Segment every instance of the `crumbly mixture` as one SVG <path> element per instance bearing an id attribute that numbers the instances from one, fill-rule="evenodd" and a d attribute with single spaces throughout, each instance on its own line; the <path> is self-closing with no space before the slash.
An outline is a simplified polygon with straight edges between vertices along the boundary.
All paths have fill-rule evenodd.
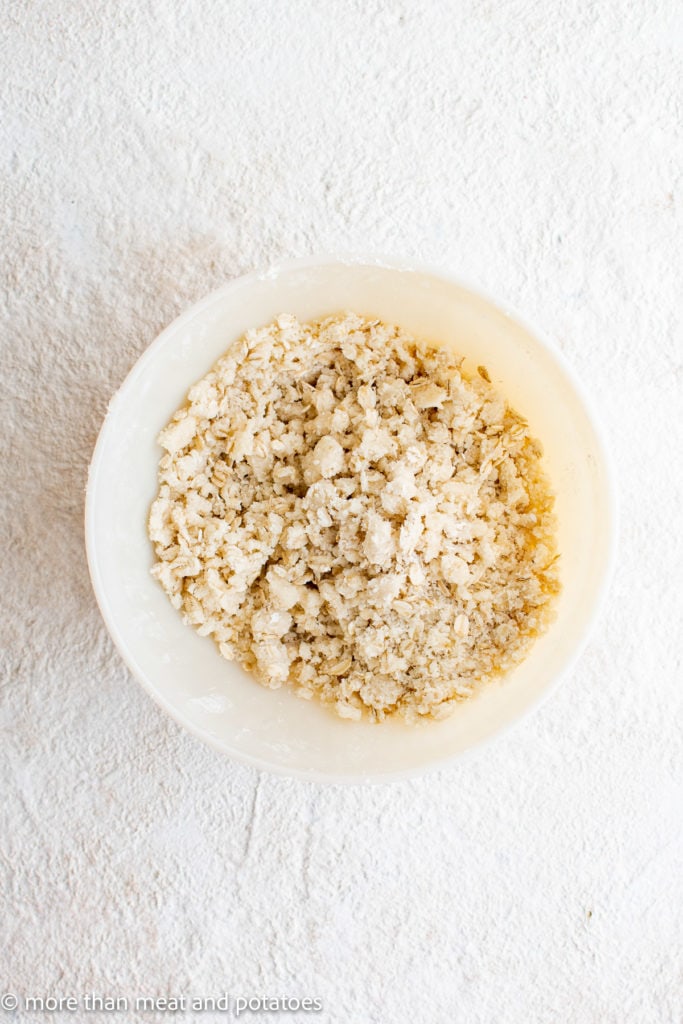
<path id="1" fill-rule="evenodd" d="M 559 589 L 552 496 L 541 467 L 541 450 L 524 421 L 491 386 L 484 366 L 473 380 L 464 378 L 457 359 L 382 322 L 348 314 L 309 324 L 283 314 L 270 325 L 247 332 L 189 392 L 188 399 L 161 434 L 160 488 L 148 521 L 158 561 L 152 571 L 186 621 L 216 641 L 224 657 L 238 660 L 269 688 L 291 685 L 303 698 L 319 697 L 345 718 L 442 716 L 483 684 L 517 664 L 552 616 L 553 597 Z"/>

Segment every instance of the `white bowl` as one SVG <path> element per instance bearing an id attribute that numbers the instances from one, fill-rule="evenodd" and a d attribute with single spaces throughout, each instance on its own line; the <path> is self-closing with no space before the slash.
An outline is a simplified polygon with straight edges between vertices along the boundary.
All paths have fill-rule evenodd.
<path id="1" fill-rule="evenodd" d="M 229 282 L 174 321 L 143 354 L 111 402 L 90 466 L 86 508 L 87 552 L 94 589 L 107 627 L 131 671 L 161 706 L 197 736 L 239 760 L 271 771 L 318 780 L 364 781 L 412 774 L 455 758 L 503 730 L 539 702 L 574 662 L 585 642 L 606 585 L 614 549 L 614 499 L 605 454 L 580 386 L 559 354 L 520 321 L 442 273 L 382 261 L 321 259 L 298 261 Z M 344 721 L 314 702 L 303 701 L 287 690 L 269 691 L 219 655 L 213 643 L 184 624 L 149 571 L 154 556 L 146 530 L 148 510 L 157 488 L 158 435 L 195 381 L 206 373 L 231 342 L 252 326 L 265 324 L 283 310 L 306 320 L 346 309 L 395 322 L 414 334 L 452 346 L 472 368 L 482 363 L 543 444 L 549 473 L 556 493 L 563 588 L 555 623 L 515 671 L 458 708 L 450 719 L 411 726 L 392 721 L 377 725 Z"/>

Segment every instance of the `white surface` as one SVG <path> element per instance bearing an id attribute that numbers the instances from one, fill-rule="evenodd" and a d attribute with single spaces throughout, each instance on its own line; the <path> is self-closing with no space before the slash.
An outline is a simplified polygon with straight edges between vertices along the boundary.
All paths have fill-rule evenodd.
<path id="1" fill-rule="evenodd" d="M 320 995 L 324 1021 L 499 1024 L 674 1024 L 682 1004 L 683 903 L 680 470 L 682 197 L 681 15 L 675 0 L 544 3 L 424 3 L 83 3 L 17 3 L 6 12 L 2 64 L 6 113 L 0 123 L 4 438 L 0 494 L 8 515 L 3 590 L 2 782 L 0 976 L 19 994 L 249 993 Z M 109 398 L 139 353 L 174 314 L 228 277 L 282 256 L 371 247 L 441 264 L 512 302 L 555 337 L 600 404 L 620 475 L 622 533 L 616 578 L 599 633 L 562 689 L 536 715 L 475 759 L 428 779 L 380 788 L 324 788 L 262 776 L 220 757 L 174 726 L 131 679 L 106 635 L 92 596 L 83 551 L 82 518 L 86 466 Z"/>
<path id="2" fill-rule="evenodd" d="M 415 774 L 424 766 L 434 767 L 490 738 L 533 708 L 577 658 L 596 615 L 614 558 L 614 515 L 612 489 L 603 450 L 578 387 L 556 354 L 506 311 L 442 275 L 413 268 L 325 258 L 300 260 L 236 279 L 193 306 L 164 331 L 143 355 L 111 402 L 89 470 L 86 509 L 86 541 L 90 571 L 99 606 L 124 659 L 150 693 L 183 724 L 221 750 L 250 764 L 313 781 L 364 781 Z M 160 448 L 156 439 L 189 390 L 247 328 L 267 323 L 285 309 L 304 322 L 343 309 L 396 322 L 417 337 L 451 347 L 470 376 L 482 365 L 544 444 L 545 467 L 555 492 L 562 585 L 554 623 L 504 685 L 490 685 L 474 699 L 459 704 L 447 720 L 408 727 L 403 722 L 353 723 L 339 719 L 316 701 L 303 702 L 287 687 L 275 692 L 259 687 L 236 665 L 221 658 L 214 644 L 187 628 L 149 571 L 154 559 L 147 531 L 148 510 L 156 492 Z"/>

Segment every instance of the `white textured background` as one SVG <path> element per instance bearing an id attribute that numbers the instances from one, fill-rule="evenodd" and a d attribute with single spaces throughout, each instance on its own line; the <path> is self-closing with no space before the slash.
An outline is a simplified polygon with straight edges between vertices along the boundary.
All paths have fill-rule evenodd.
<path id="1" fill-rule="evenodd" d="M 0 988 L 26 994 L 311 995 L 324 999 L 323 1014 L 241 1019 L 395 1024 L 679 1024 L 683 1017 L 682 423 L 683 13 L 677 0 L 464 0 L 448 2 L 248 0 L 10 0 L 3 8 L 1 162 L 2 457 L 0 491 L 8 537 L 3 543 L 2 778 Z M 426 779 L 379 788 L 325 788 L 259 775 L 205 749 L 161 714 L 127 673 L 105 632 L 91 594 L 83 552 L 82 509 L 87 464 L 109 397 L 158 330 L 191 302 L 228 278 L 276 259 L 325 250 L 372 250 L 427 260 L 460 273 L 535 318 L 565 352 L 597 400 L 615 458 L 623 512 L 617 575 L 597 633 L 574 673 L 539 713 L 471 761 Z M 169 1020 L 129 1013 L 101 1020 Z M 92 1020 L 81 1012 L 51 1020 Z"/>

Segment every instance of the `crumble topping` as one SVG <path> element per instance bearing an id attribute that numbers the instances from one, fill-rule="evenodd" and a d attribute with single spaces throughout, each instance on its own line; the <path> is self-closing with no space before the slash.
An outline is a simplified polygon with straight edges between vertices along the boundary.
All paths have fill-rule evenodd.
<path id="1" fill-rule="evenodd" d="M 492 386 L 485 366 L 470 380 L 461 373 L 461 362 L 443 349 L 418 341 L 397 327 L 349 313 L 306 324 L 285 313 L 265 327 L 248 331 L 193 388 L 160 436 L 159 490 L 147 524 L 158 560 L 152 570 L 185 621 L 216 642 L 223 657 L 237 660 L 271 689 L 290 684 L 304 698 L 318 697 L 344 718 L 441 717 L 483 685 L 518 664 L 552 617 L 554 596 L 559 590 L 552 492 L 542 470 L 540 445 L 529 433 L 527 424 Z"/>

